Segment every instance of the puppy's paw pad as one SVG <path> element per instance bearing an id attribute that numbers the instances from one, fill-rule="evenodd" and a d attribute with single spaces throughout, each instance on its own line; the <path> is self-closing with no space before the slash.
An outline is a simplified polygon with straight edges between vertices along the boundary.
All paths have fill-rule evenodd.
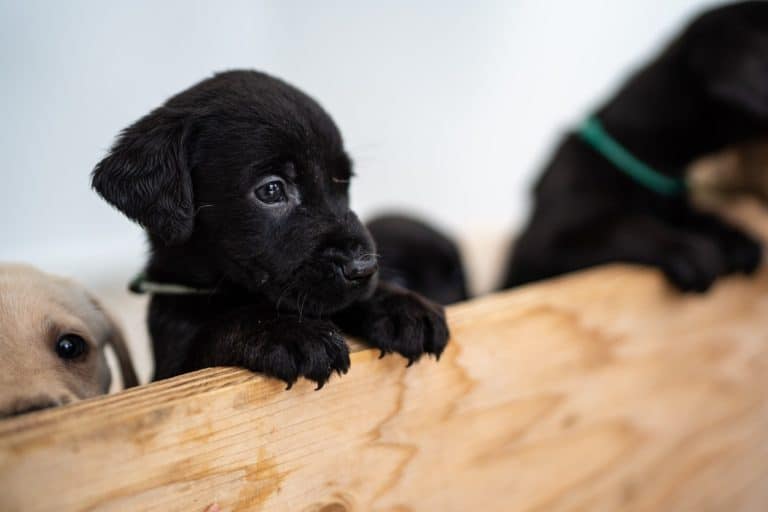
<path id="1" fill-rule="evenodd" d="M 378 313 L 369 328 L 368 341 L 381 350 L 382 355 L 394 352 L 398 353 L 407 359 L 409 366 L 420 359 L 423 354 L 432 354 L 439 358 L 448 341 L 449 333 L 442 308 L 413 293 L 405 292 L 391 295 L 381 301 L 377 306 Z"/>
<path id="2" fill-rule="evenodd" d="M 315 337 L 306 340 L 298 345 L 300 355 L 298 359 L 300 365 L 299 373 L 306 378 L 316 383 L 318 389 L 323 387 L 334 372 L 340 375 L 344 374 L 348 371 L 350 364 L 349 351 L 345 341 L 339 333 L 333 330 L 318 333 Z"/>
<path id="3" fill-rule="evenodd" d="M 297 361 L 287 346 L 283 344 L 272 344 L 260 352 L 257 356 L 258 359 L 252 369 L 256 371 L 281 380 L 287 383 L 289 389 L 295 383 L 300 375 L 297 366 Z"/>
<path id="4" fill-rule="evenodd" d="M 760 244 L 751 238 L 745 235 L 740 235 L 727 241 L 724 249 L 728 263 L 730 272 L 737 272 L 747 274 L 752 274 L 759 266 L 762 260 L 762 248 Z"/>
<path id="5" fill-rule="evenodd" d="M 704 293 L 711 287 L 717 277 L 717 274 L 709 274 L 698 269 L 685 259 L 680 259 L 674 258 L 662 265 L 664 273 L 671 283 L 682 292 L 689 292 Z"/>
<path id="6" fill-rule="evenodd" d="M 307 321 L 276 330 L 257 356 L 253 366 L 254 370 L 282 380 L 287 383 L 289 389 L 301 376 L 317 383 L 317 389 L 322 388 L 334 372 L 340 375 L 346 373 L 350 367 L 349 350 L 344 339 L 335 327 L 327 322 Z"/>

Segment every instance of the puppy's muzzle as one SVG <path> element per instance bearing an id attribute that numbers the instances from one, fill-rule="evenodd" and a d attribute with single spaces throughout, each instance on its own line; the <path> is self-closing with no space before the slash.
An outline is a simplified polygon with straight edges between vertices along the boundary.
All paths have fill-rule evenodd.
<path id="1" fill-rule="evenodd" d="M 72 398 L 64 394 L 58 399 L 45 395 L 38 395 L 38 396 L 18 398 L 10 403 L 0 407 L 0 419 L 19 415 L 64 405 L 72 401 Z"/>

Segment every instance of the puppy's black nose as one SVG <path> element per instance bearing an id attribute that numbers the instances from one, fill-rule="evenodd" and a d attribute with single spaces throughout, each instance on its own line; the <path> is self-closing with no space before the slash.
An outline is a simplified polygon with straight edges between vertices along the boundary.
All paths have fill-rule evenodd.
<path id="1" fill-rule="evenodd" d="M 355 281 L 369 278 L 378 271 L 378 267 L 375 256 L 371 255 L 364 255 L 348 261 L 341 266 L 342 273 L 347 280 Z"/>

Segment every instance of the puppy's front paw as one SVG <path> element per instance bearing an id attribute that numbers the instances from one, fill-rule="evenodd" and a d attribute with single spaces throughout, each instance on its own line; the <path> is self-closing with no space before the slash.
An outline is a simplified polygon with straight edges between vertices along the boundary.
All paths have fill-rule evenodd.
<path id="1" fill-rule="evenodd" d="M 361 322 L 358 331 L 364 337 L 366 342 L 380 349 L 382 356 L 388 353 L 397 352 L 407 359 L 409 366 L 424 354 L 432 354 L 439 358 L 448 341 L 449 332 L 445 319 L 443 308 L 412 292 L 394 287 L 387 287 L 376 292 L 372 298 L 360 305 Z"/>
<path id="2" fill-rule="evenodd" d="M 667 251 L 668 257 L 664 258 L 662 267 L 671 281 L 684 291 L 706 291 L 717 277 L 734 273 L 752 274 L 758 267 L 762 259 L 762 247 L 757 241 L 737 227 L 732 226 L 715 215 L 700 213 L 693 213 L 688 217 L 689 225 L 683 225 L 684 233 L 677 232 L 675 247 Z"/>
<path id="3" fill-rule="evenodd" d="M 289 389 L 299 377 L 304 377 L 316 383 L 320 390 L 334 372 L 340 375 L 347 372 L 350 365 L 349 350 L 344 339 L 335 326 L 329 322 L 308 319 L 301 322 L 295 320 L 278 322 L 270 327 L 267 337 L 258 344 L 248 368 L 285 381 Z"/>
<path id="4" fill-rule="evenodd" d="M 734 229 L 722 236 L 721 240 L 722 248 L 725 254 L 729 272 L 743 273 L 749 275 L 755 272 L 762 260 L 762 248 L 760 244 L 748 235 L 739 231 Z"/>

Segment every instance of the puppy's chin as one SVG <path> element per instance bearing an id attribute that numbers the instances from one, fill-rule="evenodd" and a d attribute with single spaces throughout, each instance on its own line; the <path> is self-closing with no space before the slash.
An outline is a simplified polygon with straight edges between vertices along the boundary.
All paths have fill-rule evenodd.
<path id="1" fill-rule="evenodd" d="M 362 282 L 354 283 L 347 283 L 340 279 L 324 281 L 313 283 L 305 282 L 298 286 L 282 285 L 271 283 L 260 291 L 281 311 L 298 313 L 309 316 L 323 316 L 336 313 L 348 307 L 355 302 L 367 299 L 373 294 L 378 284 L 378 274 L 374 274 L 372 277 Z"/>
<path id="2" fill-rule="evenodd" d="M 371 278 L 357 288 L 354 299 L 348 302 L 344 307 L 349 306 L 352 302 L 363 301 L 369 299 L 374 293 L 378 285 L 379 281 L 379 273 L 377 272 L 371 276 Z"/>

